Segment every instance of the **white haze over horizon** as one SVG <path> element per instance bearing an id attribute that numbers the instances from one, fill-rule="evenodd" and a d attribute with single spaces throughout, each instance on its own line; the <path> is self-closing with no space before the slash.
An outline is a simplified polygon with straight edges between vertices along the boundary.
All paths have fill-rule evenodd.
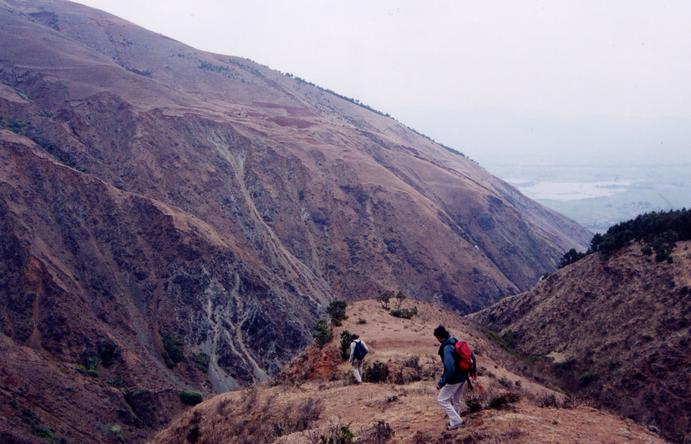
<path id="1" fill-rule="evenodd" d="M 244 57 L 319 84 L 388 113 L 408 125 L 486 164 L 691 164 L 691 1 L 580 0 L 466 1 L 356 0 L 226 1 L 216 0 L 79 0 L 83 4 L 96 7 L 202 50 Z"/>

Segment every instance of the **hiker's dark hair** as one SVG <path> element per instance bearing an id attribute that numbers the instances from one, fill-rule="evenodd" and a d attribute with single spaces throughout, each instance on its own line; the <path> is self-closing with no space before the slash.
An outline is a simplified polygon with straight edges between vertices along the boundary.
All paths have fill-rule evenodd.
<path id="1" fill-rule="evenodd" d="M 359 336 L 356 334 L 352 334 L 351 337 L 352 341 L 353 340 L 359 339 Z"/>
<path id="2" fill-rule="evenodd" d="M 434 331 L 434 336 L 439 338 L 443 338 L 444 339 L 449 337 L 450 335 L 446 328 L 442 325 L 437 326 Z"/>

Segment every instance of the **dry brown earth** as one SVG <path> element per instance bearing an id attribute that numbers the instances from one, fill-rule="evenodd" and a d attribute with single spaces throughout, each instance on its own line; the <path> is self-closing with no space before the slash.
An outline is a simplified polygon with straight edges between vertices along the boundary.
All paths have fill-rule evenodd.
<path id="1" fill-rule="evenodd" d="M 219 395 L 184 413 L 153 440 L 160 444 L 187 443 L 192 435 L 196 443 L 237 442 L 260 442 L 303 443 L 316 442 L 336 424 L 347 424 L 357 438 L 367 442 L 375 425 L 381 421 L 387 422 L 395 433 L 390 442 L 502 442 L 530 443 L 543 442 L 566 443 L 660 443 L 664 441 L 631 421 L 581 404 L 563 408 L 539 406 L 552 394 L 562 406 L 565 400 L 562 395 L 510 371 L 503 365 L 517 367 L 518 361 L 484 336 L 476 327 L 460 317 L 431 304 L 416 302 L 421 314 L 412 320 L 393 318 L 374 301 L 360 301 L 349 308 L 350 317 L 341 328 L 360 333 L 372 350 L 367 359 L 385 362 L 392 368 L 413 356 L 419 356 L 423 369 L 423 380 L 401 384 L 388 383 L 353 385 L 349 382 L 349 368 L 345 364 L 334 370 L 335 381 L 309 380 L 303 383 L 265 386 Z M 478 352 L 481 371 L 480 384 L 488 394 L 486 399 L 508 391 L 521 395 L 521 400 L 503 409 L 486 408 L 477 413 L 464 413 L 465 427 L 455 432 L 445 432 L 445 419 L 436 403 L 437 345 L 431 332 L 439 322 L 446 324 L 453 333 L 469 340 Z M 305 430 L 275 437 L 255 422 L 261 417 L 264 424 L 273 423 L 286 424 L 284 411 L 296 412 L 310 399 L 323 405 L 320 414 Z M 366 324 L 357 323 L 362 318 Z"/>
<path id="2" fill-rule="evenodd" d="M 528 292 L 507 299 L 470 317 L 510 339 L 521 354 L 533 356 L 536 365 L 543 374 L 552 374 L 563 388 L 576 395 L 590 399 L 596 404 L 656 428 L 665 436 L 678 442 L 686 442 L 690 437 L 691 387 L 691 247 L 691 242 L 678 242 L 672 254 L 673 263 L 656 262 L 653 256 L 644 256 L 640 244 L 634 244 L 615 253 L 611 258 L 604 260 L 597 255 L 591 255 L 555 273 Z"/>

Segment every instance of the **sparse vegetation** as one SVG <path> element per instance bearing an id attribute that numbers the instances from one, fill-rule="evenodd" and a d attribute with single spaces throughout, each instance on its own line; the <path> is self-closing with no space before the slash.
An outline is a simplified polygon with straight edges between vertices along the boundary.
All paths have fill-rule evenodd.
<path id="1" fill-rule="evenodd" d="M 509 391 L 511 392 L 503 392 L 491 397 L 488 402 L 487 407 L 493 409 L 501 409 L 506 407 L 510 404 L 518 402 L 520 400 L 520 396 L 518 393 Z"/>
<path id="2" fill-rule="evenodd" d="M 586 372 L 581 373 L 578 378 L 578 382 L 580 387 L 585 387 L 591 384 L 597 377 L 598 376 L 590 372 L 586 371 Z"/>
<path id="3" fill-rule="evenodd" d="M 336 326 L 340 326 L 343 320 L 347 319 L 346 311 L 347 309 L 347 302 L 344 300 L 337 300 L 330 302 L 326 310 L 326 311 L 330 316 L 332 325 Z"/>
<path id="4" fill-rule="evenodd" d="M 210 360 L 210 356 L 205 353 L 201 352 L 193 355 L 193 360 L 197 368 L 202 372 L 207 373 L 209 368 Z"/>
<path id="5" fill-rule="evenodd" d="M 123 431 L 121 426 L 117 424 L 114 424 L 110 426 L 109 431 L 116 441 L 120 442 L 124 442 L 124 438 Z"/>
<path id="6" fill-rule="evenodd" d="M 577 261 L 586 255 L 586 253 L 580 252 L 573 248 L 566 252 L 560 261 L 559 268 L 562 268 L 573 263 Z"/>
<path id="7" fill-rule="evenodd" d="M 389 370 L 388 365 L 379 361 L 375 361 L 372 365 L 367 366 L 364 371 L 364 381 L 369 382 L 377 383 L 384 382 L 388 379 L 389 375 Z"/>
<path id="8" fill-rule="evenodd" d="M 344 361 L 348 359 L 350 355 L 350 345 L 354 339 L 352 334 L 348 330 L 344 330 L 341 334 L 341 340 L 340 345 L 341 357 Z"/>
<path id="9" fill-rule="evenodd" d="M 348 425 L 338 424 L 333 424 L 325 435 L 319 435 L 312 441 L 319 444 L 355 444 L 355 437 Z"/>
<path id="10" fill-rule="evenodd" d="M 43 424 L 41 420 L 33 411 L 26 407 L 21 407 L 16 398 L 12 398 L 9 403 L 12 409 L 16 411 L 17 414 L 22 421 L 29 426 L 33 435 L 49 443 L 57 443 L 58 441 L 54 435 L 54 432 L 48 427 Z"/>
<path id="11" fill-rule="evenodd" d="M 87 375 L 91 377 L 99 377 L 98 369 L 98 365 L 99 361 L 97 357 L 88 355 L 83 357 L 83 363 L 76 368 L 78 372 L 83 375 Z"/>
<path id="12" fill-rule="evenodd" d="M 205 442 L 228 442 L 229 436 L 233 436 L 233 443 L 248 444 L 271 442 L 282 436 L 310 429 L 320 417 L 324 409 L 324 404 L 322 400 L 309 398 L 299 401 L 280 404 L 276 402 L 276 397 L 271 395 L 261 400 L 257 388 L 246 391 L 243 397 L 237 402 L 223 402 L 219 404 L 218 409 L 219 420 L 223 423 L 223 427 L 216 427 L 204 435 Z M 188 427 L 187 436 L 191 433 L 196 435 L 197 441 L 200 437 L 199 418 L 192 417 Z"/>
<path id="13" fill-rule="evenodd" d="M 53 444 L 58 442 L 55 437 L 53 431 L 48 427 L 41 425 L 33 425 L 32 428 L 32 434 L 46 442 Z"/>
<path id="14" fill-rule="evenodd" d="M 318 322 L 313 333 L 313 337 L 320 348 L 323 348 L 333 337 L 333 333 L 332 328 L 328 325 L 327 321 L 322 319 L 318 321 Z"/>
<path id="15" fill-rule="evenodd" d="M 513 353 L 515 350 L 515 348 L 518 338 L 516 333 L 510 330 L 501 335 L 500 335 L 493 331 L 489 330 L 485 330 L 485 334 L 488 338 L 507 351 Z"/>
<path id="16" fill-rule="evenodd" d="M 656 261 L 662 261 L 668 259 L 676 241 L 691 240 L 691 210 L 684 209 L 678 210 L 673 210 L 665 212 L 653 212 L 640 215 L 634 219 L 614 225 L 604 235 L 596 234 L 592 239 L 589 252 L 601 252 L 605 257 L 633 241 L 641 241 L 656 253 Z"/>
<path id="17" fill-rule="evenodd" d="M 470 398 L 465 400 L 465 402 L 469 412 L 472 413 L 476 413 L 482 410 L 482 404 L 480 400 L 475 398 Z"/>
<path id="18" fill-rule="evenodd" d="M 357 442 L 364 444 L 383 444 L 391 440 L 395 434 L 395 433 L 390 424 L 382 420 L 379 420 L 370 428 L 364 432 Z"/>
<path id="19" fill-rule="evenodd" d="M 396 295 L 396 299 L 398 300 L 398 308 L 400 309 L 403 302 L 407 297 L 406 294 L 399 290 Z"/>
<path id="20" fill-rule="evenodd" d="M 603 258 L 607 258 L 613 253 L 634 241 L 643 242 L 641 252 L 646 256 L 651 256 L 654 252 L 656 262 L 673 262 L 671 254 L 676 241 L 691 240 L 691 210 L 684 209 L 646 213 L 628 221 L 616 224 L 609 228 L 605 234 L 594 234 L 588 251 L 584 253 L 571 249 L 565 253 L 560 262 L 559 267 L 560 268 L 575 262 L 587 255 L 596 252 L 600 252 Z"/>
<path id="21" fill-rule="evenodd" d="M 395 317 L 407 319 L 412 319 L 416 314 L 417 316 L 418 310 L 416 306 L 415 307 L 409 308 L 399 308 L 390 310 L 390 314 Z"/>
<path id="22" fill-rule="evenodd" d="M 180 362 L 184 360 L 184 346 L 182 338 L 175 334 L 164 336 L 163 340 L 164 352 L 163 356 L 166 366 L 172 369 Z"/>
<path id="23" fill-rule="evenodd" d="M 104 366 L 108 367 L 120 356 L 120 351 L 116 344 L 112 342 L 108 341 L 102 341 L 98 343 L 97 348 L 98 357 L 100 361 Z"/>
<path id="24" fill-rule="evenodd" d="M 194 391 L 186 391 L 179 392 L 179 397 L 183 404 L 192 406 L 201 403 L 203 399 L 202 394 L 198 392 Z"/>
<path id="25" fill-rule="evenodd" d="M 558 407 L 557 397 L 553 394 L 548 394 L 550 395 L 546 395 L 539 399 L 538 404 L 540 407 L 547 408 Z"/>
<path id="26" fill-rule="evenodd" d="M 380 293 L 380 294 L 377 299 L 382 305 L 383 309 L 389 310 L 390 306 L 389 308 L 390 301 L 394 294 L 392 291 L 387 290 Z"/>

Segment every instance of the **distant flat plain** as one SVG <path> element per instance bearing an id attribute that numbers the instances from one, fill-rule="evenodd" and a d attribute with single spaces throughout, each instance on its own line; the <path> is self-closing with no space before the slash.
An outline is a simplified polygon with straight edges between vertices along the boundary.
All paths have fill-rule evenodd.
<path id="1" fill-rule="evenodd" d="M 691 163 L 674 165 L 630 165 L 626 166 L 588 165 L 577 166 L 552 164 L 537 165 L 495 164 L 483 164 L 489 171 L 515 186 L 525 195 L 575 220 L 593 232 L 605 232 L 610 225 L 629 219 L 646 212 L 691 207 Z"/>

